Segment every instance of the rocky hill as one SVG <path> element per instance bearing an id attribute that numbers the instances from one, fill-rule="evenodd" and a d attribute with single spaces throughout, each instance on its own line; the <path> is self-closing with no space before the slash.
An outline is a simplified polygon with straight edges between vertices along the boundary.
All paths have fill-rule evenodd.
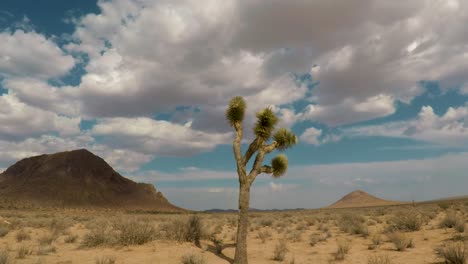
<path id="1" fill-rule="evenodd" d="M 43 155 L 27 158 L 17 162 L 0 175 L 0 198 L 46 206 L 75 207 L 93 207 L 116 208 L 135 210 L 178 211 L 184 210 L 173 205 L 151 184 L 137 183 L 122 176 L 101 158 L 84 149 L 62 152 L 49 155 Z"/>
<path id="2" fill-rule="evenodd" d="M 379 206 L 394 205 L 402 203 L 402 202 L 386 200 L 376 197 L 365 192 L 360 190 L 356 190 L 346 195 L 336 202 L 327 208 L 343 208 L 364 207 Z"/>

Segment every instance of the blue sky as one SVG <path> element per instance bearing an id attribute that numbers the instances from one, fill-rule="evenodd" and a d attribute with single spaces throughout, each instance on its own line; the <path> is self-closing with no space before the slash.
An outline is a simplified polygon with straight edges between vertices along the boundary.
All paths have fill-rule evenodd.
<path id="1" fill-rule="evenodd" d="M 277 180 L 263 174 L 255 183 L 251 206 L 259 208 L 313 208 L 328 205 L 348 192 L 359 189 L 393 200 L 421 200 L 466 194 L 468 146 L 468 36 L 468 5 L 462 1 L 434 1 L 418 0 L 391 3 L 385 0 L 344 2 L 282 1 L 184 1 L 115 0 L 111 1 L 5 0 L 0 3 L 0 168 L 5 168 L 24 157 L 85 147 L 105 159 L 122 174 L 135 180 L 153 183 L 175 204 L 192 209 L 236 208 L 237 183 L 231 145 L 233 132 L 224 119 L 224 111 L 231 96 L 242 95 L 248 103 L 245 143 L 252 139 L 251 129 L 256 111 L 271 106 L 281 119 L 280 125 L 290 128 L 298 135 L 299 145 L 287 151 L 290 168 L 286 176 Z M 339 11 L 347 9 L 348 17 Z"/>

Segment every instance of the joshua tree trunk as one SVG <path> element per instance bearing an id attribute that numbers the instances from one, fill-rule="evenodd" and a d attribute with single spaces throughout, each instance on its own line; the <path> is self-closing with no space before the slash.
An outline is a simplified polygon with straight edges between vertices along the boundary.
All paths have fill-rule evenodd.
<path id="1" fill-rule="evenodd" d="M 250 191 L 250 187 L 248 183 L 240 183 L 239 204 L 239 216 L 238 223 L 236 248 L 234 262 L 236 264 L 248 264 L 247 253 L 247 236 L 249 223 L 248 212 L 249 214 Z"/>
<path id="2" fill-rule="evenodd" d="M 297 142 L 297 138 L 292 132 L 284 128 L 280 128 L 273 136 L 272 134 L 278 119 L 271 109 L 267 108 L 257 113 L 257 122 L 254 129 L 256 137 L 249 146 L 244 155 L 242 154 L 241 145 L 243 134 L 243 128 L 242 123 L 246 107 L 245 100 L 241 97 L 234 97 L 230 102 L 226 113 L 226 117 L 230 124 L 235 130 L 235 137 L 233 143 L 233 149 L 239 180 L 239 215 L 237 231 L 237 240 L 234 260 L 234 264 L 248 264 L 247 253 L 247 237 L 249 225 L 249 218 L 248 218 L 250 198 L 250 189 L 252 184 L 257 176 L 262 173 L 271 174 L 276 178 L 284 175 L 287 169 L 288 161 L 285 155 L 279 155 L 271 161 L 271 166 L 262 164 L 265 156 L 276 149 L 281 151 L 291 147 Z M 247 174 L 246 165 L 255 153 L 257 153 L 251 171 Z M 269 144 L 267 143 L 272 136 L 274 140 Z"/>

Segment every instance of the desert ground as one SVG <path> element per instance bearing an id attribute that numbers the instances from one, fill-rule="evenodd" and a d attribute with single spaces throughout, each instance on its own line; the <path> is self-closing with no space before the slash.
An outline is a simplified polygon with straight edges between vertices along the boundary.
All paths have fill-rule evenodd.
<path id="1" fill-rule="evenodd" d="M 236 228 L 236 214 L 224 213 L 161 214 L 134 212 L 119 212 L 108 210 L 32 209 L 5 208 L 0 210 L 0 263 L 34 264 L 45 263 L 136 263 L 203 263 L 216 264 L 229 263 L 233 257 Z M 364 263 L 372 264 L 407 263 L 421 264 L 428 263 L 466 263 L 462 262 L 449 262 L 452 253 L 467 256 L 468 228 L 468 199 L 420 204 L 352 209 L 325 209 L 275 212 L 251 212 L 250 217 L 250 230 L 248 240 L 250 263 Z"/>

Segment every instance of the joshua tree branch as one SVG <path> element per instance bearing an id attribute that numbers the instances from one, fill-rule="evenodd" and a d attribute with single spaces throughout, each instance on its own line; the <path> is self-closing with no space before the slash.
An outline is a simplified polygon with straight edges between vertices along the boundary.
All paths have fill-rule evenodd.
<path id="1" fill-rule="evenodd" d="M 270 153 L 277 148 L 278 144 L 276 141 L 273 141 L 271 144 L 267 145 L 264 146 L 263 149 L 265 153 L 265 154 L 269 154 Z"/>
<path id="2" fill-rule="evenodd" d="M 247 179 L 246 178 L 245 166 L 243 166 L 243 160 L 241 150 L 241 142 L 243 134 L 243 130 L 242 125 L 240 122 L 235 122 L 234 127 L 236 132 L 235 137 L 233 144 L 233 149 L 235 157 L 237 164 L 237 169 L 240 181 L 243 182 Z"/>
<path id="3" fill-rule="evenodd" d="M 261 173 L 265 173 L 269 174 L 273 173 L 273 169 L 272 167 L 267 165 L 263 165 L 261 168 Z"/>
<path id="4" fill-rule="evenodd" d="M 257 136 L 251 143 L 248 148 L 248 149 L 245 154 L 243 160 L 243 165 L 245 166 L 249 161 L 255 152 L 259 149 L 261 145 L 261 141 L 260 137 Z"/>

